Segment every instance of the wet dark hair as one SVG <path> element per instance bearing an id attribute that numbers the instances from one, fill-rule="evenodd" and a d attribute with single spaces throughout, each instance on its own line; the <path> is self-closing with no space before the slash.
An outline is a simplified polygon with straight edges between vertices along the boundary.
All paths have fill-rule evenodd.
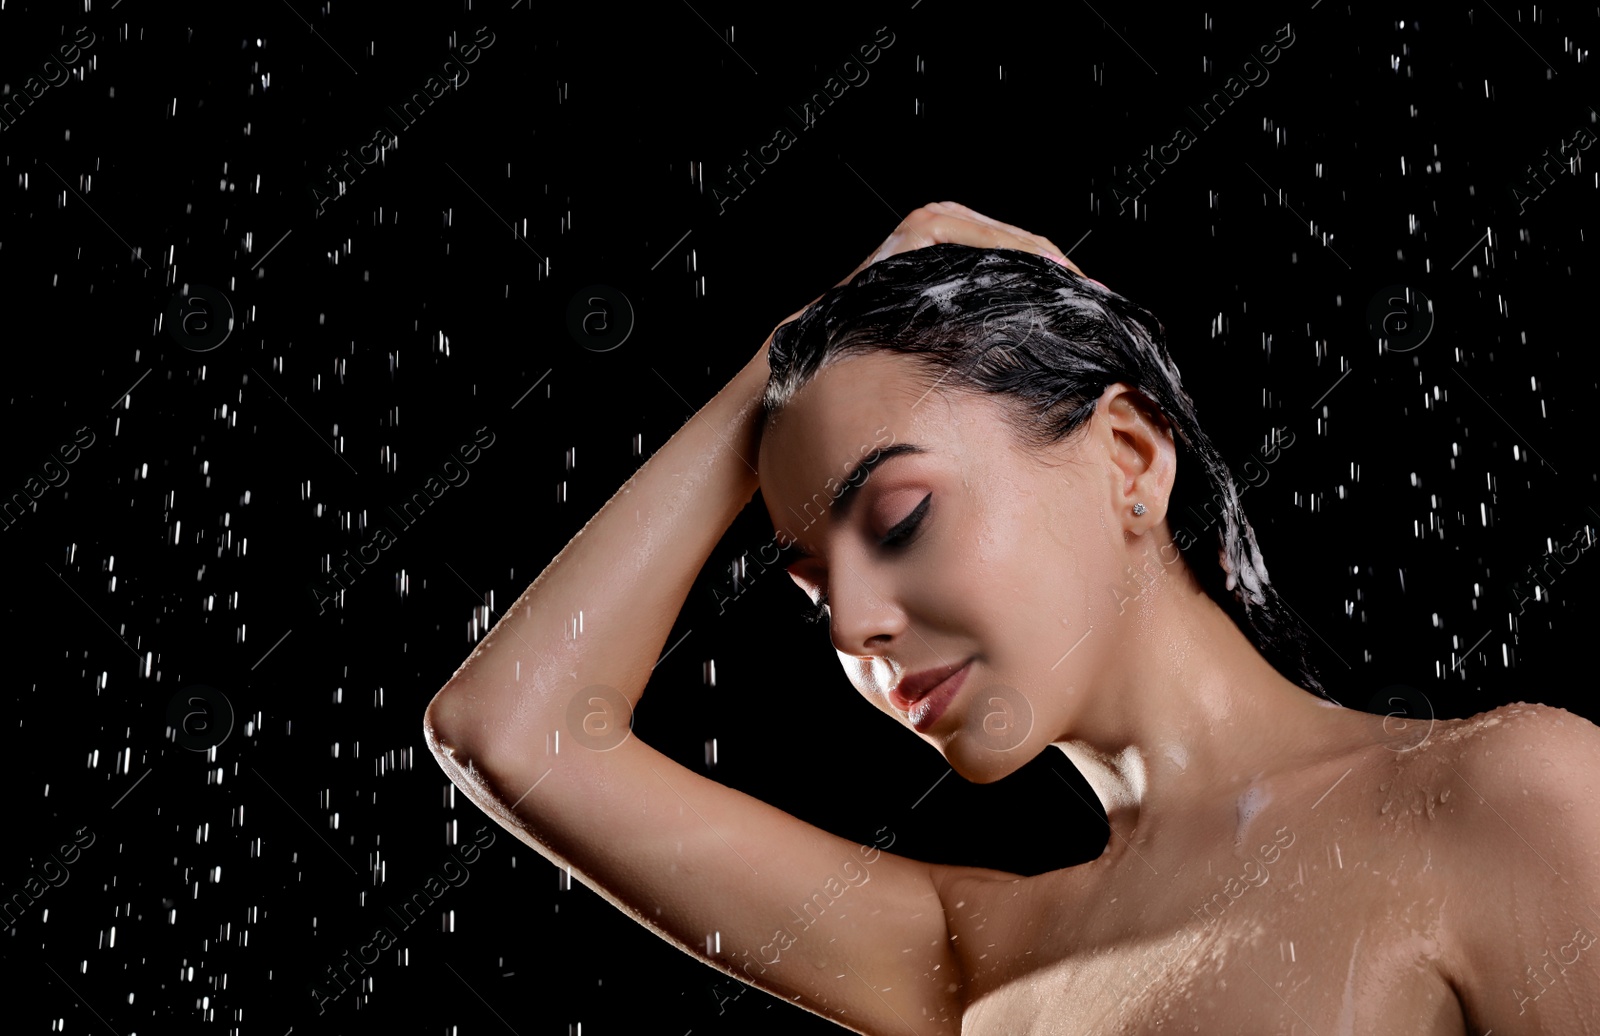
<path id="1" fill-rule="evenodd" d="M 1169 527 L 1184 561 L 1203 587 L 1281 674 L 1310 692 L 1327 696 L 1308 654 L 1303 626 L 1270 583 L 1253 530 L 1240 507 L 1238 485 L 1199 422 L 1167 347 L 1164 329 L 1153 313 L 1042 256 L 1014 250 L 939 244 L 897 254 L 872 264 L 842 288 L 831 289 L 799 317 L 776 330 L 769 347 L 770 376 L 763 400 L 766 418 L 774 417 L 820 370 L 847 357 L 878 351 L 910 355 L 939 386 L 991 396 L 1003 407 L 1020 442 L 1036 450 L 1064 440 L 1085 425 L 1105 387 L 1118 381 L 1135 387 L 1158 407 L 1173 429 L 1180 463 L 1168 507 Z M 1173 519 L 1182 512 L 1201 517 L 1205 525 L 1185 548 Z M 1220 518 L 1214 540 L 1204 534 Z"/>

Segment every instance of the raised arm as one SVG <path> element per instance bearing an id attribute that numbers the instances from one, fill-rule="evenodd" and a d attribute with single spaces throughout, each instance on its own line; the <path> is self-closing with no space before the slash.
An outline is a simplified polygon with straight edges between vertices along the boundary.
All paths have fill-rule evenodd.
<path id="1" fill-rule="evenodd" d="M 1003 873 L 933 866 L 849 842 L 676 763 L 630 734 L 629 722 L 693 581 L 723 534 L 757 489 L 760 400 L 768 375 L 765 343 L 755 356 L 608 501 L 516 601 L 433 700 L 424 719 L 428 745 L 451 780 L 508 831 L 659 935 L 710 965 L 862 1033 L 958 1034 L 966 1000 L 940 893 L 943 883 L 959 875 L 1007 881 Z M 941 240 L 1055 252 L 1054 245 L 960 209 L 931 206 L 914 212 L 861 268 L 887 255 Z"/>

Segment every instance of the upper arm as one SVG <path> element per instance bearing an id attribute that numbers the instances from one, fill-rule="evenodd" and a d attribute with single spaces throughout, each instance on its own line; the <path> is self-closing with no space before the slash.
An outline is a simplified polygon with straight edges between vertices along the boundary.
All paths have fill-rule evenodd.
<path id="1" fill-rule="evenodd" d="M 1451 815 L 1451 836 L 1462 879 L 1453 889 L 1459 993 L 1473 1030 L 1575 1032 L 1600 1016 L 1600 813 L 1595 807 L 1600 788 L 1600 728 L 1575 714 L 1543 706 L 1515 705 L 1497 709 L 1475 722 L 1477 733 L 1467 738 L 1445 775 L 1455 777 L 1453 793 L 1463 798 Z"/>
<path id="2" fill-rule="evenodd" d="M 742 792 L 700 775 L 632 737 L 606 751 L 591 751 L 567 736 L 520 746 L 453 743 L 450 733 L 434 726 L 443 711 L 430 707 L 429 745 L 452 780 L 513 835 L 572 873 L 614 905 L 674 945 L 720 970 L 863 1034 L 957 1034 L 962 1023 L 962 984 L 937 881 L 951 872 L 881 850 L 894 836 L 880 832 L 877 846 L 863 846 L 833 835 Z"/>

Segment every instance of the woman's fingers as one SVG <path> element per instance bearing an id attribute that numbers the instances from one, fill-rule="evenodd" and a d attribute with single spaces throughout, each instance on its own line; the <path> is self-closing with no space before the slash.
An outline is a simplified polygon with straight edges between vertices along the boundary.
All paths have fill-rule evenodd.
<path id="1" fill-rule="evenodd" d="M 1031 237 L 1035 236 L 1019 228 L 994 219 L 958 203 L 952 202 L 941 202 L 928 206 L 939 211 L 969 219 L 1024 237 Z"/>
<path id="2" fill-rule="evenodd" d="M 1057 251 L 1053 251 L 1048 254 L 1050 258 L 1060 263 L 1086 279 L 1089 279 L 1077 265 Z"/>
<path id="3" fill-rule="evenodd" d="M 1049 257 L 1082 276 L 1086 276 L 1051 240 L 988 217 L 956 202 L 935 202 L 920 207 L 906 216 L 879 248 L 839 283 L 844 285 L 873 263 L 893 255 L 939 243 L 954 243 L 983 248 L 1005 248 L 1027 251 Z"/>
<path id="4" fill-rule="evenodd" d="M 957 202 L 941 202 L 930 204 L 927 208 L 983 224 L 999 232 L 1032 242 L 1037 246 L 1028 250 L 1049 254 L 1053 257 L 1065 259 L 1064 253 L 1048 238 L 1028 232 L 1020 228 L 989 217 Z M 1064 264 L 1082 276 L 1082 271 L 1068 259 Z"/>
<path id="5" fill-rule="evenodd" d="M 906 219 L 907 224 L 919 218 L 937 240 L 980 247 L 1020 249 L 1064 260 L 1064 265 L 1083 276 L 1082 271 L 1049 239 L 984 215 L 956 202 L 940 202 L 924 206 Z"/>

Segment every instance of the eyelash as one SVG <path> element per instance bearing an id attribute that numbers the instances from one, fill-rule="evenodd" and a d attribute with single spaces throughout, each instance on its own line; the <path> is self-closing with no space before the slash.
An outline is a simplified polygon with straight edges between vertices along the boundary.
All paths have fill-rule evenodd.
<path id="1" fill-rule="evenodd" d="M 932 494 L 927 494 L 910 514 L 887 533 L 880 543 L 884 547 L 898 547 L 906 543 L 920 526 L 928 508 Z M 818 601 L 807 610 L 803 617 L 809 623 L 819 623 L 827 619 L 828 601 L 825 593 L 819 597 Z"/>

